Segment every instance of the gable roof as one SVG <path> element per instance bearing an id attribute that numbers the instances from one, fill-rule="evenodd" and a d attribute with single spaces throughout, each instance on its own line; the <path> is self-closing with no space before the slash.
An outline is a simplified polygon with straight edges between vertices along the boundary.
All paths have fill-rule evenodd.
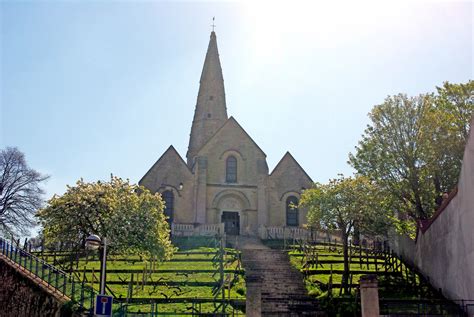
<path id="1" fill-rule="evenodd" d="M 181 162 L 181 163 L 190 174 L 192 174 L 191 170 L 189 168 L 183 159 L 177 151 L 173 146 L 174 145 L 170 145 L 169 147 L 160 157 L 151 167 L 140 180 L 139 185 L 163 159 L 168 156 L 174 156 L 178 158 L 177 162 Z"/>
<path id="2" fill-rule="evenodd" d="M 243 128 L 232 115 L 203 145 L 197 152 L 197 154 L 210 143 L 210 141 L 217 137 L 221 132 L 224 128 L 232 124 L 237 128 L 241 130 L 244 134 L 266 158 L 266 154 Z"/>
<path id="3" fill-rule="evenodd" d="M 311 178 L 296 160 L 291 154 L 289 151 L 287 151 L 280 161 L 277 164 L 273 170 L 270 174 L 270 177 L 278 170 L 284 167 L 283 166 L 284 162 L 292 163 L 296 165 L 312 183 L 313 181 Z"/>

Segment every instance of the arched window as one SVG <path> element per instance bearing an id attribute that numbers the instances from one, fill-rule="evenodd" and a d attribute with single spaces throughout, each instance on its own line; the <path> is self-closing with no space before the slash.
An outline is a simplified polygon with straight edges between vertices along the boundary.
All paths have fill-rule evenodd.
<path id="1" fill-rule="evenodd" d="M 168 190 L 162 193 L 162 197 L 165 203 L 164 215 L 168 217 L 167 221 L 171 224 L 173 222 L 174 206 L 174 195 L 172 191 Z"/>
<path id="2" fill-rule="evenodd" d="M 231 183 L 236 183 L 237 181 L 237 159 L 233 156 L 229 156 L 226 161 L 226 182 Z"/>
<path id="3" fill-rule="evenodd" d="M 297 197 L 293 196 L 289 196 L 286 201 L 286 220 L 287 226 L 299 226 L 298 215 L 298 201 Z"/>

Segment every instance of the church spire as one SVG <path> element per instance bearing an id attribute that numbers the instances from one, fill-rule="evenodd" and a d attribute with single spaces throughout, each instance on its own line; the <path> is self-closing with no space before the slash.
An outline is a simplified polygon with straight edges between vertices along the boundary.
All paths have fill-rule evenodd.
<path id="1" fill-rule="evenodd" d="M 192 124 L 189 145 L 187 155 L 187 162 L 189 167 L 192 167 L 194 159 L 198 151 L 205 143 L 224 123 L 227 119 L 227 115 L 225 97 L 224 83 L 217 45 L 216 34 L 212 30 L 201 76 L 198 96 Z"/>

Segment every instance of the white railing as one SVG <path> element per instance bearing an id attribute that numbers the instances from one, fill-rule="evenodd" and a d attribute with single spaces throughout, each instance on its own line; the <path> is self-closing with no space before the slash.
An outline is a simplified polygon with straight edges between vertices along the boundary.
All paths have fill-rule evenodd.
<path id="1" fill-rule="evenodd" d="M 197 232 L 198 230 L 199 235 L 213 235 L 217 234 L 224 233 L 224 224 L 222 223 L 218 223 L 220 224 L 201 224 L 196 227 Z"/>
<path id="2" fill-rule="evenodd" d="M 262 239 L 288 239 L 309 240 L 330 241 L 334 241 L 336 240 L 341 241 L 340 235 L 336 232 L 329 232 L 318 230 L 310 230 L 299 227 L 292 227 L 278 226 L 266 227 L 262 226 L 258 228 L 258 236 Z M 173 236 L 213 236 L 217 234 L 224 234 L 224 223 L 212 224 L 194 224 L 172 223 L 171 230 Z"/>
<path id="3" fill-rule="evenodd" d="M 317 230 L 309 230 L 304 228 L 298 227 L 293 227 L 277 226 L 267 227 L 261 226 L 258 231 L 260 239 L 288 239 L 311 240 L 329 240 L 333 241 L 336 240 L 340 240 L 340 235 L 336 232 L 328 232 Z"/>
<path id="4" fill-rule="evenodd" d="M 172 235 L 177 236 L 212 236 L 218 234 L 224 233 L 224 223 L 216 224 L 188 224 L 172 223 L 171 227 L 171 231 Z"/>

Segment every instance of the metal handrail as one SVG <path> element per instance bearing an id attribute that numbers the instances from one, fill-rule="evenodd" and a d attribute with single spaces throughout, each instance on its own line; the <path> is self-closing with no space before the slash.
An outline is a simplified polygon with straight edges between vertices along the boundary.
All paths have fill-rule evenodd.
<path id="1" fill-rule="evenodd" d="M 17 246 L 13 243 L 3 238 L 0 238 L 0 248 L 2 254 L 24 269 L 40 279 L 59 293 L 79 303 L 80 307 L 83 308 L 86 301 L 85 291 L 89 291 L 90 295 L 87 299 L 94 297 L 94 290 L 90 287 L 86 286 L 83 282 L 76 281 L 72 275 L 67 273 L 61 269 L 50 264 L 21 248 Z M 75 297 L 78 292 L 79 296 Z"/>

